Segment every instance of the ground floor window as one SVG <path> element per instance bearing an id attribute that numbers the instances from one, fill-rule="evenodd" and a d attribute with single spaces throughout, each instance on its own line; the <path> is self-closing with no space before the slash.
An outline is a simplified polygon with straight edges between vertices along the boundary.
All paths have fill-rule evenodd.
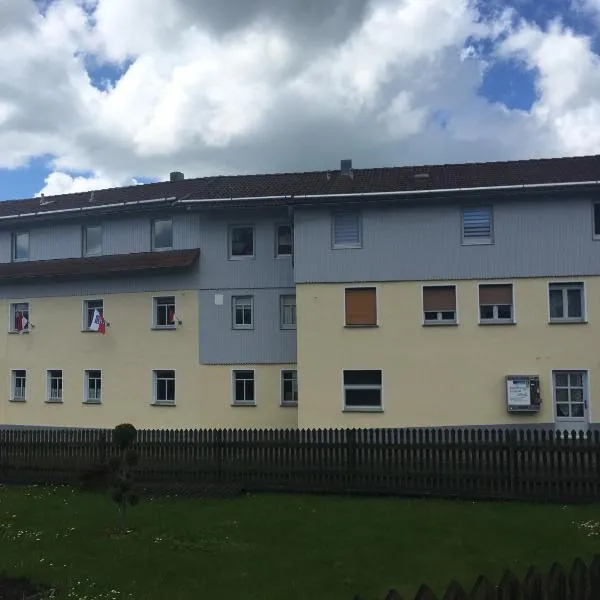
<path id="1" fill-rule="evenodd" d="M 153 372 L 154 386 L 154 404 L 175 404 L 175 370 L 157 370 Z"/>
<path id="2" fill-rule="evenodd" d="M 246 405 L 251 405 L 255 404 L 255 379 L 254 370 L 235 370 L 233 373 L 233 404 Z"/>
<path id="3" fill-rule="evenodd" d="M 382 407 L 382 374 L 381 370 L 343 370 L 344 408 L 347 410 L 380 410 Z"/>
<path id="4" fill-rule="evenodd" d="M 26 370 L 12 370 L 12 391 L 11 400 L 16 401 L 26 401 Z"/>
<path id="5" fill-rule="evenodd" d="M 298 401 L 297 374 L 297 370 L 285 370 L 281 372 L 281 405 L 296 405 Z"/>
<path id="6" fill-rule="evenodd" d="M 561 421 L 568 420 L 582 420 L 586 419 L 587 407 L 587 374 L 582 371 L 573 372 L 565 371 L 555 371 L 553 375 L 555 407 L 555 413 L 556 419 Z"/>
<path id="7" fill-rule="evenodd" d="M 62 370 L 49 370 L 47 373 L 47 387 L 48 393 L 47 398 L 48 402 L 63 402 L 63 375 Z"/>

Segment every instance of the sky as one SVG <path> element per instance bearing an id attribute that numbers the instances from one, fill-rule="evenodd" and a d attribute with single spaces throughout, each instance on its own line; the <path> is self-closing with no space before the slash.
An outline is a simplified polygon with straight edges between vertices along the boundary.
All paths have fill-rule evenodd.
<path id="1" fill-rule="evenodd" d="M 600 154 L 600 0 L 218 0 L 0 0 L 0 200 L 46 195 L 165 180 L 171 171 L 183 171 L 186 177 L 337 169 L 341 159 L 351 159 L 357 168 Z"/>

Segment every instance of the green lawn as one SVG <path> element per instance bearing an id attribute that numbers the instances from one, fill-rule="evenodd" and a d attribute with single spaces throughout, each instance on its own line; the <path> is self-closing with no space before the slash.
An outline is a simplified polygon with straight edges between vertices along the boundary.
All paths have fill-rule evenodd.
<path id="1" fill-rule="evenodd" d="M 531 563 L 547 568 L 555 559 L 569 564 L 576 555 L 586 559 L 600 552 L 600 523 L 600 505 L 585 507 L 439 501 L 267 495 L 252 496 L 226 501 L 147 499 L 129 512 L 129 535 L 116 536 L 117 510 L 107 497 L 61 488 L 0 488 L 0 564 L 10 575 L 24 575 L 59 587 L 59 598 L 106 598 L 230 600 L 351 600 L 356 592 L 374 600 L 382 598 L 391 586 L 410 596 L 425 581 L 439 592 L 453 577 L 470 586 L 480 572 L 496 578 L 506 566 L 522 575 Z"/>

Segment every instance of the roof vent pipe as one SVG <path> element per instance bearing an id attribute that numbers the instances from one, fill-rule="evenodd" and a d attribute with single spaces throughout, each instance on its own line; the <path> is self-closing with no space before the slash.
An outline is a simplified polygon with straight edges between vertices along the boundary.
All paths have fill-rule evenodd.
<path id="1" fill-rule="evenodd" d="M 184 175 L 183 173 L 178 171 L 175 171 L 170 173 L 170 180 L 171 182 L 175 181 L 179 181 L 184 179 Z"/>

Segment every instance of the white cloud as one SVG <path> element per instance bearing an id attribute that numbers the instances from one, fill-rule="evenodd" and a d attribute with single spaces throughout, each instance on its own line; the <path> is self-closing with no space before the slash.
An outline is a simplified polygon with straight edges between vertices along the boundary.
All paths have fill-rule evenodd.
<path id="1" fill-rule="evenodd" d="M 47 196 L 88 191 L 126 185 L 136 185 L 138 182 L 134 179 L 127 181 L 122 180 L 120 181 L 105 177 L 97 177 L 73 176 L 63 172 L 57 171 L 51 173 L 46 177 L 44 186 L 36 196 L 44 195 Z"/>
<path id="2" fill-rule="evenodd" d="M 40 15 L 32 0 L 0 0 L 0 45 L 11 50 L 0 55 L 0 168 L 24 165 L 32 156 L 50 155 L 55 172 L 47 179 L 44 193 L 119 184 L 136 176 L 165 178 L 170 170 L 183 170 L 187 176 L 221 173 L 335 168 L 340 158 L 352 157 L 357 166 L 500 159 L 600 151 L 599 115 L 596 97 L 600 98 L 598 59 L 586 38 L 554 24 L 545 32 L 527 21 L 513 27 L 514 12 L 500 10 L 492 21 L 482 22 L 474 0 L 307 0 L 300 4 L 292 0 L 126 0 L 56 0 Z M 530 111 L 514 110 L 482 98 L 477 92 L 485 72 L 497 58 L 518 57 L 535 76 L 539 98 Z M 129 65 L 112 86 L 98 90 L 86 70 L 92 63 L 109 69 Z M 487 40 L 493 50 L 482 55 L 476 41 Z M 72 173 L 93 172 L 90 179 Z M 443 125 L 435 116 L 444 113 Z"/>

